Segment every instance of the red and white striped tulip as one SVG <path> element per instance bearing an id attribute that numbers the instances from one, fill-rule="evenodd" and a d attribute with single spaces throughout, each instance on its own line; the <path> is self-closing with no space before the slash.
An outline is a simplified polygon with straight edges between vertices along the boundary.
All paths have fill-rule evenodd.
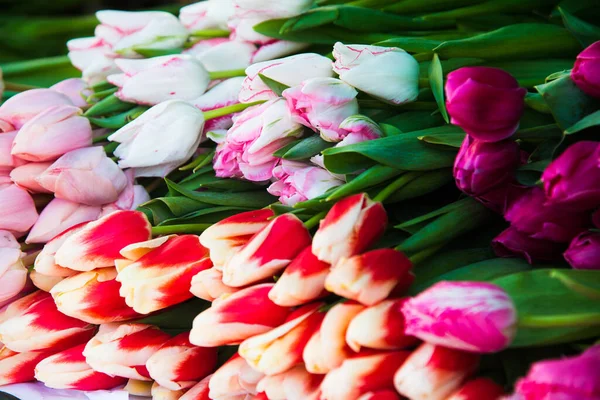
<path id="1" fill-rule="evenodd" d="M 212 375 L 209 384 L 209 398 L 214 400 L 245 399 L 247 395 L 254 395 L 258 393 L 257 388 L 257 384 L 265 375 L 254 370 L 247 364 L 245 360 L 236 353 Z"/>
<path id="2" fill-rule="evenodd" d="M 0 188 L 0 204 L 3 204 L 0 208 L 0 230 L 7 230 L 16 233 L 20 233 L 28 231 L 34 224 L 37 220 L 38 216 L 34 201 L 30 194 L 26 190 L 14 185 L 7 185 Z"/>
<path id="3" fill-rule="evenodd" d="M 121 284 L 116 281 L 117 271 L 113 268 L 103 268 L 92 271 L 80 273 L 62 280 L 53 287 L 50 292 L 59 311 L 64 314 L 92 324 L 98 324 L 127 321 L 141 316 L 125 303 L 125 299 L 119 296 Z"/>
<path id="4" fill-rule="evenodd" d="M 22 383 L 34 380 L 34 369 L 37 364 L 45 358 L 52 354 L 52 352 L 40 351 L 20 352 L 18 353 L 11 350 L 5 346 L 0 347 L 0 386 L 19 383 Z"/>
<path id="5" fill-rule="evenodd" d="M 282 324 L 290 313 L 290 309 L 274 304 L 267 296 L 274 284 L 261 284 L 252 286 L 229 295 L 225 295 L 217 301 L 209 308 L 198 315 L 193 322 L 193 326 L 190 336 L 190 342 L 198 346 L 209 347 L 238 344 L 250 337 L 264 333 Z"/>
<path id="6" fill-rule="evenodd" d="M 283 269 L 307 246 L 311 243 L 310 233 L 299 218 L 292 214 L 284 214 L 275 218 L 265 227 L 249 240 L 249 242 L 230 258 L 223 268 L 223 283 L 232 287 L 240 287 L 255 283 L 270 277 L 278 273 Z"/>
<path id="7" fill-rule="evenodd" d="M 267 375 L 277 375 L 303 362 L 302 354 L 306 344 L 313 334 L 320 326 L 325 314 L 317 311 L 324 303 L 315 303 L 299 308 L 289 315 L 286 322 L 270 331 L 250 338 L 241 343 L 238 350 L 239 354 L 245 359 L 252 368 Z"/>
<path id="8" fill-rule="evenodd" d="M 78 272 L 61 266 L 56 263 L 55 256 L 57 251 L 68 238 L 85 227 L 87 223 L 81 223 L 68 229 L 56 236 L 45 244 L 41 251 L 37 256 L 34 262 L 34 272 L 36 272 L 46 276 L 59 277 L 65 277 L 72 276 Z"/>
<path id="9" fill-rule="evenodd" d="M 43 350 L 53 350 L 57 351 L 74 346 L 86 341 L 93 336 L 95 327 L 82 321 L 66 316 L 59 312 L 50 294 L 42 291 L 37 291 L 10 304 L 0 317 L 0 342 L 13 351 L 24 352 Z"/>
<path id="10" fill-rule="evenodd" d="M 87 343 L 83 352 L 87 363 L 96 371 L 115 376 L 146 381 L 151 380 L 146 364 L 149 358 L 163 345 L 170 339 L 169 335 L 150 325 L 131 323 L 112 324 L 102 324 L 96 335 Z"/>
<path id="11" fill-rule="evenodd" d="M 212 377 L 212 374 L 207 376 L 199 382 L 193 386 L 182 396 L 181 396 L 179 400 L 211 400 L 209 396 L 209 383 Z"/>
<path id="12" fill-rule="evenodd" d="M 52 192 L 42 187 L 36 179 L 53 163 L 49 162 L 45 162 L 43 163 L 28 163 L 15 168 L 10 171 L 10 179 L 18 186 L 28 190 L 31 193 L 50 193 Z"/>
<path id="13" fill-rule="evenodd" d="M 417 339 L 404 333 L 405 326 L 404 317 L 401 311 L 402 306 L 408 299 L 392 299 L 383 301 L 376 305 L 365 309 L 352 319 L 346 333 L 346 341 L 350 347 L 357 352 L 363 347 L 380 350 L 392 350 L 406 348 L 415 345 L 418 341 Z"/>
<path id="14" fill-rule="evenodd" d="M 69 236 L 55 253 L 55 260 L 58 265 L 78 271 L 89 271 L 99 268 L 114 266 L 115 259 L 121 258 L 120 252 L 125 246 L 150 239 L 151 235 L 151 226 L 145 215 L 138 211 L 116 211 L 97 220 L 89 223 L 82 229 Z"/>
<path id="15" fill-rule="evenodd" d="M 26 284 L 27 280 L 27 270 L 21 261 L 22 253 L 19 244 L 13 235 L 7 231 L 0 231 L 0 308 L 22 291 Z"/>
<path id="16" fill-rule="evenodd" d="M 411 352 L 403 351 L 395 351 L 393 352 L 366 352 L 347 359 L 337 368 L 328 373 L 322 383 L 321 387 L 323 400 L 336 400 L 357 399 L 362 395 L 370 392 L 393 389 L 394 385 L 394 374 L 403 364 L 409 356 Z"/>
<path id="17" fill-rule="evenodd" d="M 305 369 L 303 365 L 298 365 L 291 369 L 277 375 L 267 376 L 261 379 L 257 386 L 257 390 L 264 392 L 269 400 L 319 400 L 321 392 L 320 387 L 325 375 L 311 374 Z"/>
<path id="18" fill-rule="evenodd" d="M 477 378 L 467 382 L 457 391 L 445 400 L 498 400 L 505 393 L 502 387 L 489 378 Z"/>
<path id="19" fill-rule="evenodd" d="M 180 303 L 193 297 L 190 291 L 192 277 L 201 271 L 213 267 L 206 249 L 200 244 L 199 237 L 195 235 L 182 235 L 171 237 L 165 242 L 131 264 L 119 269 L 117 281 L 121 283 L 120 295 L 125 298 L 126 303 L 138 313 L 147 314 Z"/>
<path id="20" fill-rule="evenodd" d="M 225 294 L 230 294 L 242 290 L 239 288 L 233 288 L 226 285 L 222 282 L 222 271 L 214 267 L 207 269 L 199 272 L 192 278 L 190 292 L 195 296 L 211 302 Z"/>
<path id="21" fill-rule="evenodd" d="M 269 298 L 276 304 L 287 307 L 297 306 L 308 303 L 313 300 L 327 294 L 324 286 L 326 278 L 330 270 L 330 265 L 317 259 L 312 252 L 312 248 L 309 244 L 298 256 L 296 256 L 284 271 L 269 294 Z"/>
<path id="22" fill-rule="evenodd" d="M 347 258 L 342 258 L 334 265 L 325 282 L 325 288 L 329 291 L 343 297 L 357 301 L 368 306 L 374 305 L 387 298 L 394 289 L 398 292 L 402 292 L 412 284 L 414 277 L 411 271 L 412 263 L 404 254 L 396 250 L 387 248 L 374 250 Z"/>
<path id="23" fill-rule="evenodd" d="M 212 348 L 198 347 L 191 344 L 189 340 L 189 332 L 184 332 L 172 338 L 167 342 L 147 360 L 146 365 L 151 378 L 163 387 L 170 390 L 175 391 L 189 388 L 213 372 L 217 362 L 217 348 Z"/>
<path id="24" fill-rule="evenodd" d="M 45 275 L 33 270 L 30 274 L 30 278 L 34 286 L 39 289 L 45 292 L 49 292 L 53 287 L 64 279 L 63 277 Z"/>
<path id="25" fill-rule="evenodd" d="M 394 386 L 400 394 L 411 399 L 444 400 L 460 387 L 465 380 L 476 371 L 479 360 L 479 355 L 434 345 L 428 343 L 424 343 L 414 351 L 394 376 Z"/>
<path id="26" fill-rule="evenodd" d="M 111 376 L 95 371 L 86 363 L 85 358 L 82 353 L 86 344 L 79 345 L 46 358 L 37 364 L 35 368 L 35 378 L 43 383 L 48 387 L 56 389 L 69 389 L 90 391 L 93 390 L 107 390 L 126 383 L 126 379 L 118 376 Z"/>
<path id="27" fill-rule="evenodd" d="M 352 319 L 362 311 L 366 307 L 351 301 L 336 304 L 328 311 L 323 320 L 319 330 L 314 333 L 306 345 L 303 352 L 303 358 L 308 372 L 318 374 L 324 374 L 340 366 L 343 361 L 354 354 L 350 347 L 346 344 L 346 336 L 348 327 Z"/>
<path id="28" fill-rule="evenodd" d="M 401 397 L 393 390 L 380 390 L 382 391 L 369 392 L 364 394 L 357 399 L 359 400 L 401 400 Z"/>
<path id="29" fill-rule="evenodd" d="M 4 102 L 0 108 L 0 132 L 7 132 L 20 129 L 27 122 L 45 110 L 52 106 L 65 105 L 73 105 L 68 97 L 52 89 L 34 89 L 24 91 L 12 97 Z"/>
<path id="30" fill-rule="evenodd" d="M 313 239 L 312 250 L 319 260 L 327 262 L 333 265 L 342 258 L 347 258 L 361 253 L 367 249 L 379 239 L 385 230 L 387 222 L 387 215 L 381 203 L 373 201 L 365 194 L 361 193 L 346 198 L 336 203 L 321 222 L 320 226 Z"/>

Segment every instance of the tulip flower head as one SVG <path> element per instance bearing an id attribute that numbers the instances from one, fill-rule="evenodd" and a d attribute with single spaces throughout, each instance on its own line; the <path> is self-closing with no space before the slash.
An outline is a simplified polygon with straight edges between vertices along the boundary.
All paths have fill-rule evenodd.
<path id="1" fill-rule="evenodd" d="M 207 71 L 211 72 L 244 69 L 251 65 L 252 58 L 257 48 L 251 43 L 240 41 L 231 40 L 219 43 L 202 51 L 197 46 L 194 52 L 194 58 L 202 64 Z"/>
<path id="2" fill-rule="evenodd" d="M 214 12 L 212 9 L 219 7 L 220 3 L 232 3 L 228 0 L 224 1 L 214 0 L 210 0 L 191 4 L 181 8 L 179 12 L 179 20 L 191 34 L 192 32 L 213 29 L 219 29 L 222 25 L 223 22 L 219 19 L 214 17 Z M 223 4 L 223 7 L 228 8 L 232 8 L 232 4 Z M 231 9 L 230 13 L 233 13 L 233 9 Z"/>
<path id="3" fill-rule="evenodd" d="M 19 243 L 9 231 L 0 231 L 0 308 L 22 291 L 26 284 L 27 280 L 27 270 L 21 260 L 22 254 Z"/>
<path id="4" fill-rule="evenodd" d="M 207 376 L 189 389 L 183 396 L 181 396 L 179 400 L 211 400 L 209 396 L 209 383 L 212 377 L 212 374 Z"/>
<path id="5" fill-rule="evenodd" d="M 244 77 L 234 77 L 217 84 L 205 93 L 191 102 L 200 110 L 204 112 L 232 105 L 239 103 L 238 96 Z M 232 115 L 225 115 L 220 117 L 208 120 L 204 126 L 204 134 L 217 130 L 227 130 L 233 125 Z"/>
<path id="6" fill-rule="evenodd" d="M 2 206 L 0 209 L 0 230 L 6 230 L 15 233 L 20 233 L 25 232 L 31 228 L 37 220 L 38 214 L 33 199 L 29 193 L 24 189 L 15 185 L 7 185 L 0 188 L 0 203 Z"/>
<path id="7" fill-rule="evenodd" d="M 589 95 L 598 98 L 600 97 L 600 76 L 598 70 L 600 63 L 600 41 L 597 41 L 586 48 L 578 55 L 573 68 L 571 71 L 571 79 L 577 86 L 580 89 Z"/>
<path id="8" fill-rule="evenodd" d="M 301 364 L 277 375 L 263 377 L 258 383 L 257 390 L 265 394 L 265 398 L 271 400 L 319 400 L 321 393 L 320 387 L 325 375 L 313 374 L 309 373 Z"/>
<path id="9" fill-rule="evenodd" d="M 596 270 L 600 269 L 600 234 L 592 232 L 584 232 L 573 239 L 570 244 L 563 256 L 574 269 L 585 269 Z"/>
<path id="10" fill-rule="evenodd" d="M 525 259 L 531 264 L 535 261 L 552 261 L 561 259 L 562 253 L 565 249 L 566 245 L 543 239 L 536 239 L 512 226 L 502 232 L 496 237 L 492 241 L 491 245 L 495 253 L 499 257 L 512 257 L 517 256 Z"/>
<path id="11" fill-rule="evenodd" d="M 80 78 L 70 78 L 63 80 L 50 87 L 50 89 L 54 90 L 66 96 L 70 99 L 74 106 L 81 108 L 85 108 L 89 106 L 89 105 L 85 99 L 93 93 L 84 80 Z"/>
<path id="12" fill-rule="evenodd" d="M 81 38 L 72 39 L 67 42 L 67 47 L 69 51 L 68 56 L 71 63 L 74 67 L 82 71 L 82 77 L 83 81 L 90 85 L 98 84 L 106 80 L 107 76 L 120 72 L 114 61 L 114 57 L 110 57 L 111 51 L 111 45 L 101 38 L 95 37 L 86 37 Z"/>
<path id="13" fill-rule="evenodd" d="M 0 386 L 19 383 L 22 383 L 34 380 L 35 371 L 34 370 L 37 364 L 53 353 L 44 351 L 15 352 L 4 346 L 0 346 Z"/>
<path id="14" fill-rule="evenodd" d="M 38 181 L 39 176 L 53 163 L 51 162 L 45 162 L 43 163 L 29 163 L 18 166 L 10 171 L 10 178 L 16 185 L 25 189 L 32 193 L 52 193 L 52 192 L 42 187 Z"/>
<path id="15" fill-rule="evenodd" d="M 32 89 L 20 93 L 5 101 L 0 107 L 0 132 L 7 132 L 20 129 L 30 120 L 45 110 L 51 107 L 64 105 L 73 106 L 71 100 L 63 94 L 51 89 Z"/>
<path id="16" fill-rule="evenodd" d="M 257 384 L 265 375 L 254 370 L 247 364 L 245 360 L 236 353 L 213 374 L 209 382 L 209 399 L 215 399 L 238 398 L 244 399 L 246 395 L 252 395 L 257 394 Z"/>
<path id="17" fill-rule="evenodd" d="M 504 393 L 503 388 L 492 380 L 488 378 L 477 378 L 467 382 L 458 390 L 446 399 L 449 400 L 498 400 Z"/>
<path id="18" fill-rule="evenodd" d="M 19 131 L 11 131 L 4 133 L 0 132 L 0 167 L 8 169 L 7 173 L 9 173 L 12 168 L 17 167 L 23 165 L 26 161 L 14 156 L 11 154 L 13 143 Z"/>
<path id="19" fill-rule="evenodd" d="M 216 266 L 208 269 L 200 271 L 192 277 L 190 291 L 194 296 L 212 302 L 223 295 L 237 292 L 243 288 L 235 288 L 225 285 L 222 281 L 223 275 L 222 270 L 217 269 Z"/>

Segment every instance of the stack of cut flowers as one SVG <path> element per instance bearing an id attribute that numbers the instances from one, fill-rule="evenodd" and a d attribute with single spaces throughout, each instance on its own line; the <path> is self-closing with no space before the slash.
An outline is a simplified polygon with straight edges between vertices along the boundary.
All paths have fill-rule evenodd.
<path id="1" fill-rule="evenodd" d="M 163 11 L 100 11 L 94 36 L 68 41 L 69 56 L 5 64 L 0 127 L 0 390 L 24 400 L 59 398 L 122 398 L 128 394 L 160 399 L 213 400 L 600 400 L 600 41 L 597 6 L 594 1 L 559 0 L 340 0 L 209 0 L 183 7 L 178 16 Z"/>

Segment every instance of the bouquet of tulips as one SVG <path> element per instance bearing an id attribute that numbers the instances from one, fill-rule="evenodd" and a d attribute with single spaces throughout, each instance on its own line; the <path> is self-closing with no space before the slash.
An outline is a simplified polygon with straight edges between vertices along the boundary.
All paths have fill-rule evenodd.
<path id="1" fill-rule="evenodd" d="M 600 81 L 600 29 L 595 2 L 568 0 L 285 0 L 207 0 L 180 8 L 178 17 L 165 11 L 99 11 L 94 36 L 68 40 L 68 56 L 4 64 L 0 129 L 0 390 L 24 400 L 49 398 L 122 398 L 128 394 L 163 399 L 212 400 L 600 400 Z"/>

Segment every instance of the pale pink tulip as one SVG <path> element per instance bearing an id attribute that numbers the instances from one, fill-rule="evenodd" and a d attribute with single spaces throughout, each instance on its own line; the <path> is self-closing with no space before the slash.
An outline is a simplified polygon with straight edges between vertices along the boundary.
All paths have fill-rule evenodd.
<path id="1" fill-rule="evenodd" d="M 52 192 L 42 187 L 39 183 L 37 178 L 53 163 L 49 162 L 42 163 L 28 163 L 14 168 L 10 173 L 10 177 L 15 184 L 33 193 L 50 193 Z"/>
<path id="2" fill-rule="evenodd" d="M 8 167 L 13 168 L 25 164 L 25 161 L 15 156 L 11 153 L 13 144 L 16 137 L 19 131 L 10 131 L 4 133 L 0 132 L 0 167 Z"/>
<path id="3" fill-rule="evenodd" d="M 25 232 L 31 228 L 39 217 L 32 197 L 26 190 L 14 185 L 0 187 L 0 204 L 3 204 L 0 208 L 0 229 L 15 232 Z"/>
<path id="4" fill-rule="evenodd" d="M 12 172 L 12 167 L 0 167 L 0 188 L 8 186 L 10 186 L 13 182 L 10 176 L 11 170 Z"/>
<path id="5" fill-rule="evenodd" d="M 20 93 L 12 97 L 3 103 L 0 107 L 0 130 L 6 132 L 20 129 L 24 124 L 37 115 L 50 107 L 62 105 L 73 105 L 70 99 L 66 96 L 54 90 L 48 89 L 32 89 Z"/>
<path id="6" fill-rule="evenodd" d="M 88 84 L 93 85 L 106 80 L 107 76 L 120 72 L 115 63 L 113 58 L 109 56 L 111 52 L 111 46 L 101 38 L 95 37 L 85 37 L 83 38 L 72 39 L 67 42 L 67 47 L 69 51 L 68 56 L 73 66 L 82 72 L 82 79 Z"/>
<path id="7" fill-rule="evenodd" d="M 135 184 L 135 170 L 131 168 L 124 171 L 127 178 L 127 185 L 125 188 L 120 194 L 118 198 L 115 202 L 103 205 L 100 215 L 102 217 L 118 210 L 136 210 L 138 206 L 147 202 L 150 200 L 150 196 L 144 186 Z"/>
<path id="8" fill-rule="evenodd" d="M 21 260 L 22 254 L 19 244 L 11 233 L 7 231 L 0 231 L 0 307 L 3 306 L 23 290 L 27 281 L 27 270 Z"/>
<path id="9" fill-rule="evenodd" d="M 79 78 L 70 78 L 59 82 L 49 88 L 63 94 L 68 97 L 75 106 L 81 108 L 85 108 L 89 106 L 89 105 L 85 99 L 93 93 L 84 80 Z"/>

